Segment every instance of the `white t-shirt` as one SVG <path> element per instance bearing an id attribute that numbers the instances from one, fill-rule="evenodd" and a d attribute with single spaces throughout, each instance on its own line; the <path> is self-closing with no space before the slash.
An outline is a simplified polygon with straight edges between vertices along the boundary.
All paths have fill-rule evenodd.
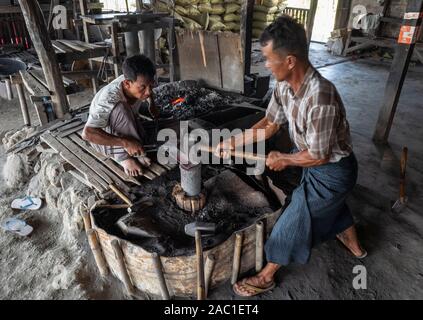
<path id="1" fill-rule="evenodd" d="M 109 126 L 109 118 L 112 111 L 119 103 L 127 104 L 127 100 L 122 90 L 122 83 L 125 78 L 123 74 L 104 87 L 96 94 L 91 103 L 89 111 L 89 115 L 86 126 L 96 128 L 105 128 Z M 139 109 L 142 102 L 140 99 L 135 104 L 130 107 Z"/>

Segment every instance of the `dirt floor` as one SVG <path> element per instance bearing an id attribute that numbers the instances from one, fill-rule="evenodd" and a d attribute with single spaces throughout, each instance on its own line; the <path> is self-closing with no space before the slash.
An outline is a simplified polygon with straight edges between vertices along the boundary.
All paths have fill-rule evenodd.
<path id="1" fill-rule="evenodd" d="M 305 266 L 294 265 L 281 269 L 277 277 L 277 288 L 259 298 L 287 300 L 308 299 L 423 299 L 423 258 L 421 249 L 423 240 L 423 217 L 420 209 L 423 205 L 422 189 L 423 185 L 423 146 L 421 139 L 423 132 L 423 114 L 421 110 L 421 89 L 423 85 L 423 67 L 413 67 L 409 72 L 391 134 L 390 147 L 377 147 L 371 139 L 382 100 L 390 64 L 373 59 L 361 59 L 356 61 L 337 60 L 336 64 L 319 68 L 320 72 L 335 83 L 344 100 L 351 128 L 355 150 L 359 163 L 359 183 L 348 201 L 357 222 L 359 235 L 370 256 L 362 261 L 355 259 L 335 241 L 331 241 L 313 250 L 311 261 Z M 0 221 L 11 216 L 22 217 L 34 226 L 34 233 L 28 238 L 20 238 L 0 230 L 0 299 L 124 299 L 123 289 L 120 283 L 113 279 L 103 281 L 99 278 L 83 232 L 78 235 L 68 233 L 68 223 L 61 213 L 45 207 L 41 211 L 17 213 L 8 208 L 13 198 L 27 189 L 9 190 L 0 179 Z M 403 146 L 409 146 L 409 162 L 407 176 L 408 207 L 401 215 L 395 215 L 390 212 L 391 202 L 398 198 L 399 158 Z M 10 101 L 0 100 L 0 131 L 21 127 L 22 121 L 17 100 Z M 367 290 L 355 290 L 352 285 L 355 275 L 352 270 L 358 265 L 365 266 L 367 271 Z M 210 292 L 210 299 L 223 300 L 236 299 L 228 283 Z M 324 62 L 325 49 L 314 44 L 312 60 Z M 0 149 L 0 170 L 5 161 L 4 149 Z M 155 298 L 142 295 L 141 298 Z"/>

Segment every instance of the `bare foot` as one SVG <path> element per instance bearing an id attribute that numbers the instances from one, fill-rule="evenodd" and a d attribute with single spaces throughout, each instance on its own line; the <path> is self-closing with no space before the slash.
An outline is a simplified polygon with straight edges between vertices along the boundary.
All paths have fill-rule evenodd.
<path id="1" fill-rule="evenodd" d="M 275 286 L 274 279 L 270 278 L 266 279 L 265 277 L 258 275 L 244 279 L 234 284 L 233 289 L 235 293 L 239 296 L 246 297 L 252 297 L 263 293 L 272 290 Z"/>
<path id="2" fill-rule="evenodd" d="M 136 159 L 130 158 L 126 160 L 125 160 L 120 163 L 124 169 L 125 173 L 131 176 L 136 177 L 142 175 L 143 171 L 142 172 L 142 167 L 138 160 Z"/>
<path id="3" fill-rule="evenodd" d="M 366 251 L 362 248 L 358 240 L 356 232 L 355 227 L 351 227 L 342 233 L 337 235 L 337 237 L 352 253 L 355 257 L 362 257 L 366 255 Z"/>

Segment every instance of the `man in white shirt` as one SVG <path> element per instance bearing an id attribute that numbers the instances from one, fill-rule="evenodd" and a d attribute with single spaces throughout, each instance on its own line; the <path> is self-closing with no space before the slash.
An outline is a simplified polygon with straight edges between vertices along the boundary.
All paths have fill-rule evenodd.
<path id="1" fill-rule="evenodd" d="M 127 174 L 134 176 L 142 175 L 142 166 L 138 157 L 145 155 L 143 146 L 148 138 L 145 133 L 138 115 L 142 102 L 148 100 L 152 101 L 152 90 L 156 73 L 155 67 L 152 61 L 144 55 L 135 55 L 125 60 L 122 66 L 123 75 L 119 77 L 103 88 L 96 94 L 90 106 L 89 117 L 83 132 L 83 138 L 91 143 L 95 149 L 105 155 L 111 156 L 121 164 Z M 153 117 L 157 117 L 159 111 L 155 108 L 154 103 L 150 103 L 149 108 L 150 113 Z"/>

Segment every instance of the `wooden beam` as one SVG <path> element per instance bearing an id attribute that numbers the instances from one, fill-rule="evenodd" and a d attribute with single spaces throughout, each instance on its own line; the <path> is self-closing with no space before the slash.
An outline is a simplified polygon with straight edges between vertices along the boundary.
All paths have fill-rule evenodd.
<path id="1" fill-rule="evenodd" d="M 409 44 L 399 43 L 397 46 L 386 88 L 383 103 L 379 113 L 379 116 L 373 138 L 376 143 L 387 143 L 397 107 L 408 69 L 410 61 L 413 55 L 416 44 L 417 38 L 416 36 L 415 39 Z M 407 6 L 406 13 L 419 13 L 419 19 L 410 19 L 404 20 L 404 26 L 410 26 L 418 30 L 422 24 L 423 0 L 409 0 Z"/>
<path id="2" fill-rule="evenodd" d="M 88 43 L 90 42 L 88 24 L 85 20 L 81 20 L 83 21 L 83 30 L 84 34 L 85 42 Z M 81 15 L 87 15 L 88 11 L 87 4 L 86 0 L 79 0 L 80 8 Z M 94 93 L 97 93 L 98 89 L 98 84 L 96 76 L 95 78 L 92 78 L 92 82 L 93 90 Z M 89 64 L 90 70 L 94 70 L 94 65 L 92 61 L 90 60 L 89 59 Z"/>
<path id="3" fill-rule="evenodd" d="M 58 119 L 63 119 L 66 113 L 68 113 L 68 104 L 66 99 L 66 95 L 62 80 L 61 72 L 57 61 L 55 52 L 50 39 L 41 9 L 37 1 L 23 0 L 19 0 L 21 8 L 27 28 L 44 72 L 49 89 L 52 94 L 51 98 L 55 114 Z"/>
<path id="4" fill-rule="evenodd" d="M 44 85 L 30 74 L 26 71 L 20 70 L 22 71 L 19 71 L 23 83 L 28 92 L 33 96 L 42 97 L 49 97 L 50 93 Z"/>
<path id="5" fill-rule="evenodd" d="M 318 4 L 318 0 L 310 0 L 310 8 L 309 15 L 306 28 L 308 43 L 310 44 L 312 36 L 313 29 L 314 25 L 315 17 L 317 10 Z"/>
<path id="6" fill-rule="evenodd" d="M 255 0 L 247 0 L 242 2 L 241 9 L 241 32 L 240 30 L 241 37 L 241 45 L 243 50 L 243 54 L 245 75 L 249 75 L 251 70 L 251 64 L 252 42 L 252 31 L 253 15 Z"/>

